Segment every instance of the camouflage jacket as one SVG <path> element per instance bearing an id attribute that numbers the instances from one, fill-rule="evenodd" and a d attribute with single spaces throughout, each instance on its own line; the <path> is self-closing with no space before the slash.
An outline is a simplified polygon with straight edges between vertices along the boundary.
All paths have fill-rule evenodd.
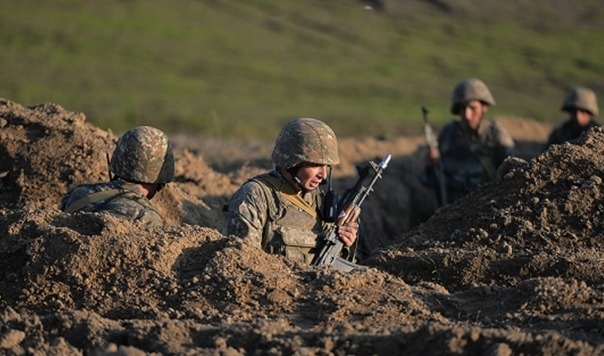
<path id="1" fill-rule="evenodd" d="M 282 255 L 292 259 L 308 263 L 312 261 L 319 240 L 324 234 L 329 224 L 322 221 L 322 207 L 323 195 L 319 188 L 300 196 L 294 189 L 275 169 L 267 173 L 251 178 L 240 187 L 231 198 L 228 208 L 227 234 L 237 236 L 246 239 L 267 252 Z"/>
<path id="2" fill-rule="evenodd" d="M 135 184 L 116 179 L 110 182 L 93 184 L 83 184 L 71 189 L 61 201 L 61 210 L 68 212 L 82 211 L 89 212 L 107 212 L 119 217 L 130 220 L 141 222 L 148 226 L 158 226 L 163 225 L 163 220 L 161 216 L 152 206 L 148 198 L 142 195 L 138 188 Z"/>
<path id="3" fill-rule="evenodd" d="M 549 137 L 545 148 L 547 148 L 553 144 L 560 144 L 577 138 L 584 132 L 590 129 L 590 128 L 600 126 L 599 124 L 593 120 L 585 127 L 580 127 L 576 124 L 574 120 L 570 119 L 564 122 L 555 128 L 551 133 Z"/>
<path id="4" fill-rule="evenodd" d="M 515 145 L 513 140 L 507 131 L 495 122 L 485 119 L 479 128 L 478 132 L 472 132 L 464 127 L 460 121 L 453 121 L 445 126 L 439 136 L 438 141 L 441 158 L 440 162 L 445 182 L 448 204 L 464 196 L 478 186 L 495 178 L 496 171 L 506 157 L 516 155 Z M 440 188 L 439 183 L 433 169 L 427 169 L 422 178 L 423 183 L 436 189 Z"/>

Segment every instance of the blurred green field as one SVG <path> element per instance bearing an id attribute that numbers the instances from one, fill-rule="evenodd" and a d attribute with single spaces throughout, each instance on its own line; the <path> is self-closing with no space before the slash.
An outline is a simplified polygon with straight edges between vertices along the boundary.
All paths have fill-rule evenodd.
<path id="1" fill-rule="evenodd" d="M 272 0 L 190 0 L 16 1 L 0 0 L 0 96 L 28 105 L 51 101 L 71 110 L 83 112 L 94 125 L 119 133 L 132 125 L 151 124 L 170 132 L 184 131 L 231 138 L 270 138 L 291 118 L 305 116 L 321 118 L 331 124 L 339 135 L 394 135 L 421 131 L 421 106 L 427 106 L 436 127 L 449 120 L 450 91 L 457 82 L 471 75 L 483 79 L 492 90 L 498 105 L 491 112 L 492 116 L 524 117 L 544 121 L 559 121 L 565 117 L 558 110 L 567 89 L 575 85 L 589 86 L 604 96 L 604 3 L 594 0 L 534 2 L 511 0 L 505 2 L 468 0 L 449 1 L 439 0 L 384 1 L 383 11 L 369 10 L 358 0 L 329 0 L 282 1 Z"/>

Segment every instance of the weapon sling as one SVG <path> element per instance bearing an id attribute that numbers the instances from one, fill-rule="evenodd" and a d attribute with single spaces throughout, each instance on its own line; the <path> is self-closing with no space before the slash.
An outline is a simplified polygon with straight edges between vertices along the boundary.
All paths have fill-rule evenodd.
<path id="1" fill-rule="evenodd" d="M 103 200 L 114 198 L 124 193 L 122 190 L 114 188 L 93 193 L 79 199 L 73 202 L 66 207 L 65 212 L 72 213 L 79 210 L 89 204 Z"/>

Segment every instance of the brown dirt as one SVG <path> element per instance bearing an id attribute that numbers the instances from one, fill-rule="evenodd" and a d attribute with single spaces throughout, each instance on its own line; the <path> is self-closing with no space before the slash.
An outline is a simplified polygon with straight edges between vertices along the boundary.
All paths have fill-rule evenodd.
<path id="1" fill-rule="evenodd" d="M 224 236 L 222 206 L 246 178 L 269 167 L 270 142 L 240 142 L 176 135 L 177 177 L 153 202 L 169 221 L 163 228 L 149 229 L 102 214 L 64 214 L 56 208 L 62 195 L 74 184 L 108 179 L 105 153 L 110 152 L 117 137 L 86 122 L 84 114 L 69 112 L 54 103 L 27 108 L 10 101 L 0 105 L 0 354 L 88 354 L 92 355 L 189 354 L 492 354 L 562 354 L 595 355 L 604 353 L 604 268 L 602 230 L 604 215 L 602 186 L 604 130 L 598 128 L 574 143 L 556 146 L 539 156 L 541 144 L 551 127 L 528 120 L 514 119 L 501 120 L 520 144 L 523 159 L 508 160 L 498 179 L 451 206 L 434 211 L 434 197 L 417 183 L 425 148 L 421 137 L 341 139 L 342 163 L 336 171 L 336 187 L 345 188 L 355 180 L 355 166 L 391 153 L 394 159 L 364 207 L 362 221 L 372 240 L 372 255 L 364 262 L 373 268 L 348 274 L 296 264 Z"/>

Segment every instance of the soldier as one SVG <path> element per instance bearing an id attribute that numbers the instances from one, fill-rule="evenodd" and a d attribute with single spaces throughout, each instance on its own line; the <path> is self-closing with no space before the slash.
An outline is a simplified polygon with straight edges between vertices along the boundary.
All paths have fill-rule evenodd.
<path id="1" fill-rule="evenodd" d="M 568 112 L 570 117 L 564 122 L 555 128 L 551 133 L 545 148 L 553 144 L 560 144 L 578 137 L 585 131 L 600 124 L 593 119 L 598 116 L 598 106 L 595 92 L 590 89 L 582 87 L 576 87 L 569 91 L 562 105 L 561 110 Z"/>
<path id="2" fill-rule="evenodd" d="M 113 175 L 108 182 L 103 182 L 95 184 L 85 184 L 72 188 L 62 200 L 61 205 L 61 210 L 70 213 L 78 211 L 95 212 L 107 212 L 122 218 L 141 222 L 148 226 L 157 226 L 163 224 L 163 219 L 150 203 L 150 199 L 174 178 L 174 161 L 172 145 L 167 136 L 161 130 L 147 126 L 141 126 L 130 129 L 122 135 L 118 141 L 110 162 L 110 171 Z"/>
<path id="3" fill-rule="evenodd" d="M 495 178 L 497 169 L 506 157 L 516 154 L 514 141 L 506 130 L 494 121 L 485 119 L 485 115 L 489 107 L 495 105 L 495 101 L 487 86 L 481 80 L 474 78 L 469 78 L 457 84 L 453 90 L 451 112 L 461 118 L 445 125 L 438 138 L 438 149 L 431 149 L 428 154 L 425 170 L 422 176 L 422 181 L 425 185 L 433 188 L 439 192 L 440 187 L 444 187 L 445 194 L 438 194 L 439 200 L 446 196 L 446 201 L 440 201 L 441 205 L 449 204 L 464 196 L 478 186 Z M 440 164 L 442 174 L 437 175 L 434 167 Z"/>
<path id="4" fill-rule="evenodd" d="M 290 122 L 283 127 L 276 139 L 272 155 L 275 168 L 266 173 L 254 177 L 245 182 L 233 195 L 228 206 L 227 234 L 244 238 L 267 252 L 286 256 L 291 259 L 307 263 L 311 263 L 316 252 L 317 243 L 329 226 L 324 217 L 324 194 L 318 186 L 331 175 L 332 166 L 339 163 L 337 139 L 331 128 L 323 122 L 312 118 L 299 118 Z M 338 227 L 338 235 L 345 246 L 352 248 L 357 238 L 358 224 L 353 223 Z"/>

